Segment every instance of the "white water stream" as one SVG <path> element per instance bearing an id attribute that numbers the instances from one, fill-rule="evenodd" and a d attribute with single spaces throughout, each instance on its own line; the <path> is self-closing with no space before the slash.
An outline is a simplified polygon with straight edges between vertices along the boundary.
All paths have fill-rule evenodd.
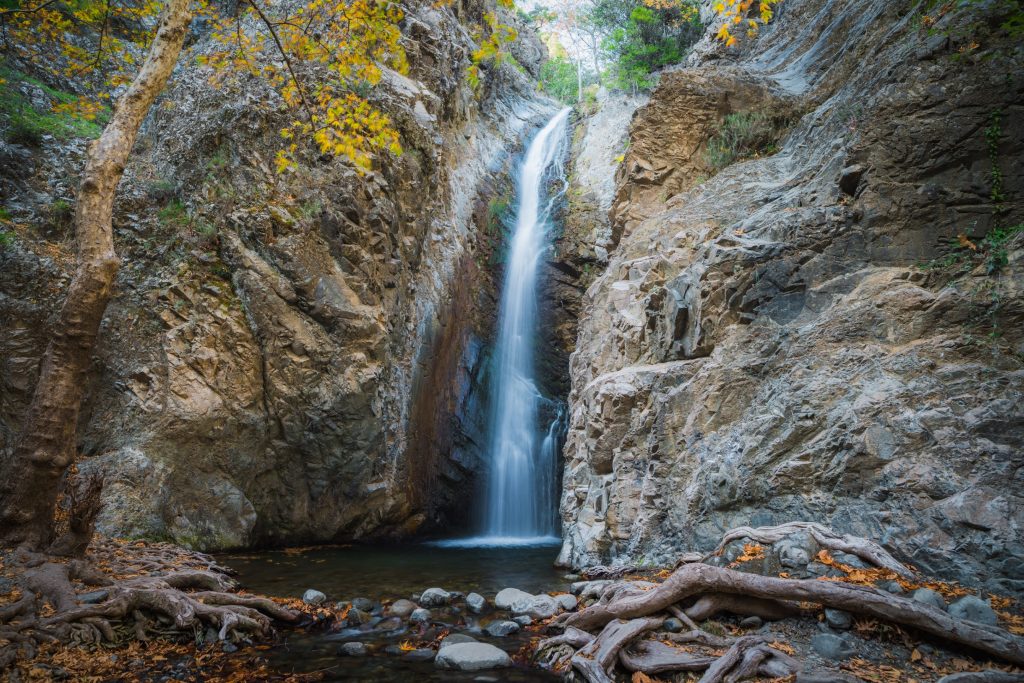
<path id="1" fill-rule="evenodd" d="M 492 410 L 489 455 L 490 463 L 483 536 L 493 544 L 521 543 L 549 538 L 555 534 L 556 435 L 554 426 L 541 428 L 538 423 L 538 408 L 543 399 L 535 385 L 534 348 L 537 337 L 537 285 L 539 270 L 551 241 L 550 216 L 552 207 L 561 191 L 545 197 L 545 180 L 554 177 L 564 181 L 563 162 L 569 109 L 564 109 L 551 119 L 531 142 L 519 172 L 516 223 L 509 249 L 499 311 L 498 332 L 492 388 Z"/>

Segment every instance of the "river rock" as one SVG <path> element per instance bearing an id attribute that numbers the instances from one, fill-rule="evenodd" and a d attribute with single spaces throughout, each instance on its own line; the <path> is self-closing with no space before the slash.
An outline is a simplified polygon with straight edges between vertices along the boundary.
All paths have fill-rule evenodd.
<path id="1" fill-rule="evenodd" d="M 977 597 L 969 595 L 958 600 L 949 605 L 948 610 L 949 614 L 957 618 L 995 626 L 998 622 L 998 616 L 988 602 Z"/>
<path id="2" fill-rule="evenodd" d="M 513 621 L 495 621 L 488 624 L 484 629 L 485 632 L 493 637 L 504 637 L 520 630 L 520 625 Z"/>
<path id="3" fill-rule="evenodd" d="M 389 606 L 387 612 L 392 615 L 403 618 L 405 618 L 412 614 L 418 607 L 415 602 L 405 599 L 397 600 Z"/>
<path id="4" fill-rule="evenodd" d="M 685 626 L 681 620 L 674 617 L 670 617 L 663 622 L 662 629 L 670 633 L 678 633 L 682 631 Z"/>
<path id="5" fill-rule="evenodd" d="M 339 649 L 337 654 L 341 655 L 355 657 L 360 657 L 368 655 L 368 649 L 365 643 L 356 641 L 343 644 Z"/>
<path id="6" fill-rule="evenodd" d="M 512 611 L 518 613 L 524 613 L 536 619 L 547 619 L 559 613 L 560 609 L 559 603 L 555 599 L 548 595 L 538 595 L 527 601 L 516 601 L 512 607 Z"/>
<path id="7" fill-rule="evenodd" d="M 578 600 L 574 595 L 568 594 L 563 594 L 554 596 L 559 607 L 564 611 L 571 611 L 575 610 L 578 604 Z"/>
<path id="8" fill-rule="evenodd" d="M 444 648 L 453 645 L 468 643 L 474 643 L 478 642 L 477 640 L 468 635 L 460 633 L 455 633 L 447 636 L 442 640 L 439 647 Z"/>
<path id="9" fill-rule="evenodd" d="M 533 623 L 533 619 L 527 615 L 517 615 L 512 618 L 512 622 L 513 621 L 521 626 L 527 626 Z"/>
<path id="10" fill-rule="evenodd" d="M 477 614 L 481 613 L 486 607 L 486 600 L 482 595 L 472 592 L 467 595 L 465 600 L 467 608 L 472 613 Z"/>
<path id="11" fill-rule="evenodd" d="M 454 644 L 439 650 L 435 660 L 435 665 L 440 668 L 453 670 L 472 671 L 495 668 L 502 668 L 510 665 L 511 661 L 507 653 L 491 644 L 475 642 Z"/>
<path id="12" fill-rule="evenodd" d="M 836 609 L 825 608 L 825 619 L 827 624 L 832 628 L 839 630 L 849 630 L 852 626 L 852 615 L 848 612 Z"/>
<path id="13" fill-rule="evenodd" d="M 372 612 L 376 604 L 374 601 L 367 598 L 363 598 L 359 597 L 352 600 L 351 603 L 354 608 L 367 612 Z"/>
<path id="14" fill-rule="evenodd" d="M 427 662 L 431 661 L 435 658 L 436 654 L 434 650 L 430 648 L 419 648 L 402 654 L 402 659 L 406 661 L 419 662 Z"/>
<path id="15" fill-rule="evenodd" d="M 418 623 L 425 623 L 430 621 L 432 617 L 432 614 L 430 610 L 423 608 L 416 608 L 411 614 L 409 618 L 411 622 Z"/>
<path id="16" fill-rule="evenodd" d="M 855 652 L 854 648 L 842 637 L 828 633 L 820 633 L 812 637 L 811 642 L 812 649 L 818 654 L 825 659 L 835 661 L 839 661 L 844 660 L 852 656 Z"/>
<path id="17" fill-rule="evenodd" d="M 914 601 L 931 606 L 944 611 L 947 609 L 947 604 L 942 595 L 937 592 L 927 588 L 922 587 L 914 591 L 911 597 Z"/>
<path id="18" fill-rule="evenodd" d="M 327 598 L 325 594 L 315 589 L 308 589 L 303 594 L 302 599 L 304 603 L 316 606 L 322 605 L 326 600 Z"/>
<path id="19" fill-rule="evenodd" d="M 763 624 L 763 618 L 753 615 L 742 619 L 739 624 L 743 629 L 755 629 L 760 628 Z"/>
<path id="20" fill-rule="evenodd" d="M 512 609 L 513 605 L 517 603 L 526 604 L 535 597 L 531 594 L 516 588 L 505 588 L 496 595 L 494 602 L 495 606 L 499 609 L 508 610 Z"/>
<path id="21" fill-rule="evenodd" d="M 440 588 L 429 588 L 420 595 L 419 604 L 425 607 L 438 607 L 448 605 L 452 599 L 451 593 Z"/>

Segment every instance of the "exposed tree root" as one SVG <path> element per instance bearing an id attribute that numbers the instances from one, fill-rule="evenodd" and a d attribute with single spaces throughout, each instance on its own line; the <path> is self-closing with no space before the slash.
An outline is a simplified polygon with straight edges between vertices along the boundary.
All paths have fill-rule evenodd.
<path id="1" fill-rule="evenodd" d="M 706 559 L 719 553 L 732 541 L 747 538 L 762 544 L 770 544 L 775 543 L 790 535 L 800 532 L 806 532 L 821 546 L 830 550 L 848 553 L 856 556 L 872 565 L 892 571 L 906 578 L 913 577 L 912 572 L 878 544 L 867 539 L 846 535 L 841 535 L 819 524 L 810 522 L 792 522 L 782 525 L 753 528 L 749 527 L 738 527 L 727 532 L 716 550 L 703 558 Z"/>
<path id="2" fill-rule="evenodd" d="M 967 646 L 1016 664 L 1024 664 L 1024 639 L 997 627 L 958 619 L 936 608 L 871 587 L 831 581 L 798 580 L 769 577 L 700 564 L 690 564 L 677 569 L 665 582 L 654 589 L 637 595 L 627 595 L 604 604 L 595 604 L 567 619 L 565 624 L 586 630 L 600 627 L 614 619 L 632 619 L 658 613 L 670 605 L 695 596 L 711 593 L 724 593 L 772 600 L 807 601 L 911 627 L 954 643 Z"/>
<path id="3" fill-rule="evenodd" d="M 687 556 L 661 584 L 639 581 L 612 581 L 583 589 L 598 599 L 581 610 L 553 620 L 550 625 L 565 628 L 564 634 L 540 642 L 537 653 L 557 648 L 557 656 L 547 658 L 562 669 L 567 662 L 590 683 L 608 683 L 614 679 L 616 663 L 628 672 L 638 672 L 648 676 L 676 672 L 704 672 L 701 683 L 732 683 L 751 678 L 785 678 L 801 672 L 801 663 L 791 656 L 792 648 L 770 635 L 744 635 L 733 639 L 703 631 L 698 624 L 722 612 L 777 620 L 809 613 L 810 606 L 832 608 L 902 626 L 1019 665 L 1024 665 L 1024 638 L 999 627 L 956 618 L 944 610 L 867 585 L 861 576 L 850 581 L 778 578 L 709 565 Z M 826 549 L 852 554 L 878 568 L 872 571 L 883 577 L 913 577 L 913 573 L 877 544 L 864 539 L 836 534 L 815 523 L 794 523 L 775 527 L 743 528 L 727 532 L 719 551 L 729 542 L 745 538 L 772 544 L 795 532 L 806 532 Z M 948 676 L 943 683 L 1011 683 L 1024 680 L 1021 674 L 993 671 Z M 643 635 L 657 628 L 668 614 L 678 617 L 692 630 L 684 633 L 658 633 L 651 638 Z M 603 568 L 596 575 L 617 576 L 617 572 Z"/>
<path id="4" fill-rule="evenodd" d="M 86 646 L 123 642 L 126 638 L 144 641 L 153 635 L 175 635 L 192 638 L 211 628 L 221 640 L 242 641 L 271 634 L 273 621 L 296 622 L 302 614 L 266 598 L 235 593 L 235 584 L 209 557 L 163 544 L 127 544 L 98 539 L 98 546 L 91 549 L 87 560 L 69 560 L 19 550 L 7 555 L 6 571 L 14 578 L 18 591 L 11 603 L 0 605 L 0 671 L 21 659 L 34 657 L 40 644 L 54 641 L 68 645 Z M 100 591 L 88 589 L 101 585 Z"/>

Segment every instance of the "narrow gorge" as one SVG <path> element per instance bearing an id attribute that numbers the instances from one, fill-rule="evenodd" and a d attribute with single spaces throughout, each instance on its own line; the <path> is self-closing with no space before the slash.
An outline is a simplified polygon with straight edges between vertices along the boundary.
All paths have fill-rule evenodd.
<path id="1" fill-rule="evenodd" d="M 611 0 L 291 3 L 53 2 L 0 7 L 0 345 L 0 672 L 11 680 L 728 681 L 1011 683 L 1024 680 L 1024 13 L 1019 0 L 735 0 Z"/>

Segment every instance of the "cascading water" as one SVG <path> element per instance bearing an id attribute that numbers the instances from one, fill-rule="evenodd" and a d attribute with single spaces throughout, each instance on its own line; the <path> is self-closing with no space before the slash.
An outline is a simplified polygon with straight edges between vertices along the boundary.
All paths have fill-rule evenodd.
<path id="1" fill-rule="evenodd" d="M 551 119 L 530 144 L 519 173 L 517 219 L 509 250 L 499 312 L 499 321 L 492 389 L 492 408 L 489 475 L 483 535 L 496 543 L 537 541 L 555 534 L 554 497 L 558 432 L 555 424 L 543 431 L 538 428 L 539 406 L 547 400 L 540 395 L 535 383 L 533 347 L 537 328 L 537 283 L 539 267 L 550 242 L 550 216 L 553 205 L 564 190 L 546 198 L 543 185 L 550 168 L 564 178 L 561 165 L 565 150 L 568 109 L 564 109 Z"/>

